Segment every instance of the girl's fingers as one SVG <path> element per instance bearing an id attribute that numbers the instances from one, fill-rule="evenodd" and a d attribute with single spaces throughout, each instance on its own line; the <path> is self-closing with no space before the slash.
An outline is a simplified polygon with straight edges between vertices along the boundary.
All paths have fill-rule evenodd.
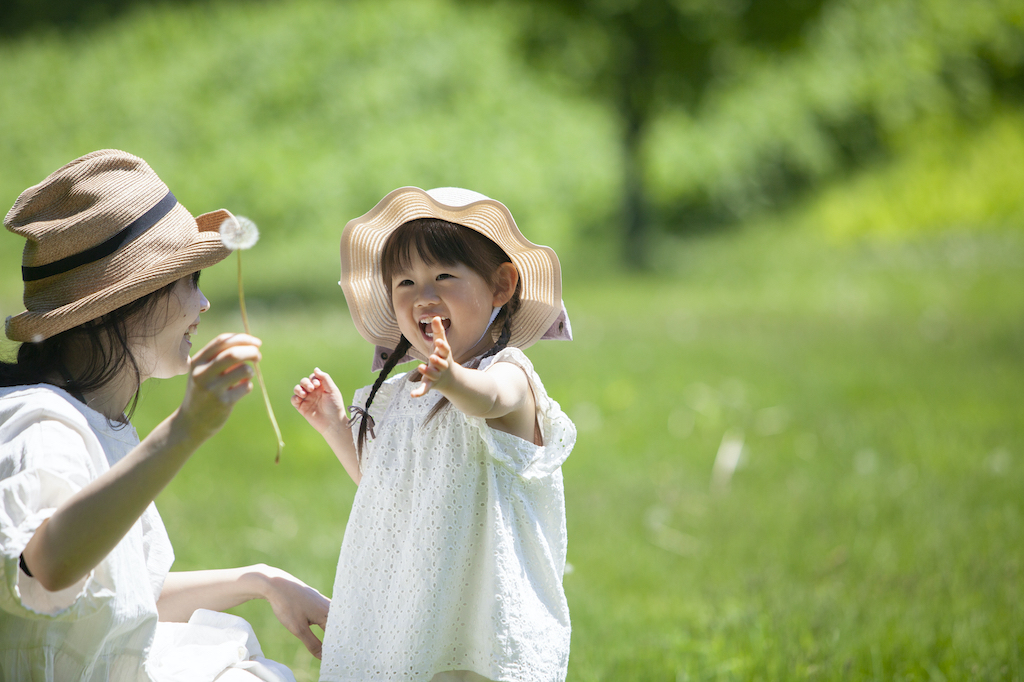
<path id="1" fill-rule="evenodd" d="M 336 392 L 337 388 L 329 374 L 323 371 L 319 368 L 315 368 L 313 375 L 320 384 L 324 385 L 330 391 Z"/>

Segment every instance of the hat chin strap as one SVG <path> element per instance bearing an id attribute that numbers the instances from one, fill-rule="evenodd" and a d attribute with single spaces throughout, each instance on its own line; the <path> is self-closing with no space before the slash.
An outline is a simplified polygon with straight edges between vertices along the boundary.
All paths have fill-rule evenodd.
<path id="1" fill-rule="evenodd" d="M 475 343 L 470 348 L 475 348 L 485 337 L 488 333 L 491 326 L 495 320 L 500 311 L 503 306 L 497 306 L 499 307 L 494 307 L 484 331 Z"/>

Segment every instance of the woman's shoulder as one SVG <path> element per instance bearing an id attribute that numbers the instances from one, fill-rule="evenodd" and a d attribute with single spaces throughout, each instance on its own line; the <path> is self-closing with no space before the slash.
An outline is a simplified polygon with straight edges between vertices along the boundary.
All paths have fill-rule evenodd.
<path id="1" fill-rule="evenodd" d="M 87 423 L 86 416 L 74 405 L 77 401 L 64 390 L 49 384 L 35 384 L 0 388 L 0 422 L 6 421 L 13 416 L 22 413 L 31 412 L 41 418 L 57 418 L 83 424 Z"/>
<path id="2" fill-rule="evenodd" d="M 0 388 L 0 426 L 49 422 L 57 422 L 82 433 L 90 432 L 104 439 L 125 443 L 130 446 L 138 443 L 138 435 L 131 423 L 119 424 L 113 423 L 102 414 L 84 404 L 59 387 L 43 383 Z"/>

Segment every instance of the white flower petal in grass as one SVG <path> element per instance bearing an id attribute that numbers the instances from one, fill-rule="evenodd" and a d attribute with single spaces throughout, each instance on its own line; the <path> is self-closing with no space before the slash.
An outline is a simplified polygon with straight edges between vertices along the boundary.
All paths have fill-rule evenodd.
<path id="1" fill-rule="evenodd" d="M 259 238 L 259 232 L 255 222 L 243 216 L 232 216 L 224 221 L 219 228 L 219 234 L 224 245 L 231 250 L 245 250 L 254 246 Z"/>

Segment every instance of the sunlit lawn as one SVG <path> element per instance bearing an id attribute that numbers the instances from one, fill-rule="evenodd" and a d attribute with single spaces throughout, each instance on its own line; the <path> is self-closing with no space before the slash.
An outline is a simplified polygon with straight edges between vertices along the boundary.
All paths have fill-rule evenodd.
<path id="1" fill-rule="evenodd" d="M 824 679 L 1021 679 L 1024 435 L 1024 237 L 1011 233 L 956 236 L 912 244 L 837 245 L 768 228 L 686 241 L 660 251 L 676 274 L 634 278 L 568 271 L 566 297 L 577 341 L 540 344 L 529 351 L 550 391 L 576 420 L 581 437 L 565 468 L 572 571 L 564 578 L 574 624 L 569 680 Z M 274 466 L 274 439 L 258 396 L 247 398 L 222 433 L 200 451 L 158 501 L 177 551 L 179 569 L 265 562 L 286 568 L 328 594 L 354 486 L 314 433 L 286 402 L 295 380 L 316 365 L 330 371 L 346 392 L 371 381 L 368 347 L 353 330 L 338 291 L 335 304 L 250 311 L 254 329 L 265 341 L 264 369 L 287 442 L 281 464 Z M 317 663 L 274 621 L 265 603 L 237 609 L 254 623 L 267 654 L 294 667 L 299 680 L 316 678 Z M 136 422 L 143 433 L 181 397 L 180 380 L 147 387 Z M 231 296 L 220 296 L 200 331 L 201 341 L 237 323 Z M 737 468 L 721 467 L 717 486 L 711 483 L 717 453 L 722 464 L 742 441 Z"/>

